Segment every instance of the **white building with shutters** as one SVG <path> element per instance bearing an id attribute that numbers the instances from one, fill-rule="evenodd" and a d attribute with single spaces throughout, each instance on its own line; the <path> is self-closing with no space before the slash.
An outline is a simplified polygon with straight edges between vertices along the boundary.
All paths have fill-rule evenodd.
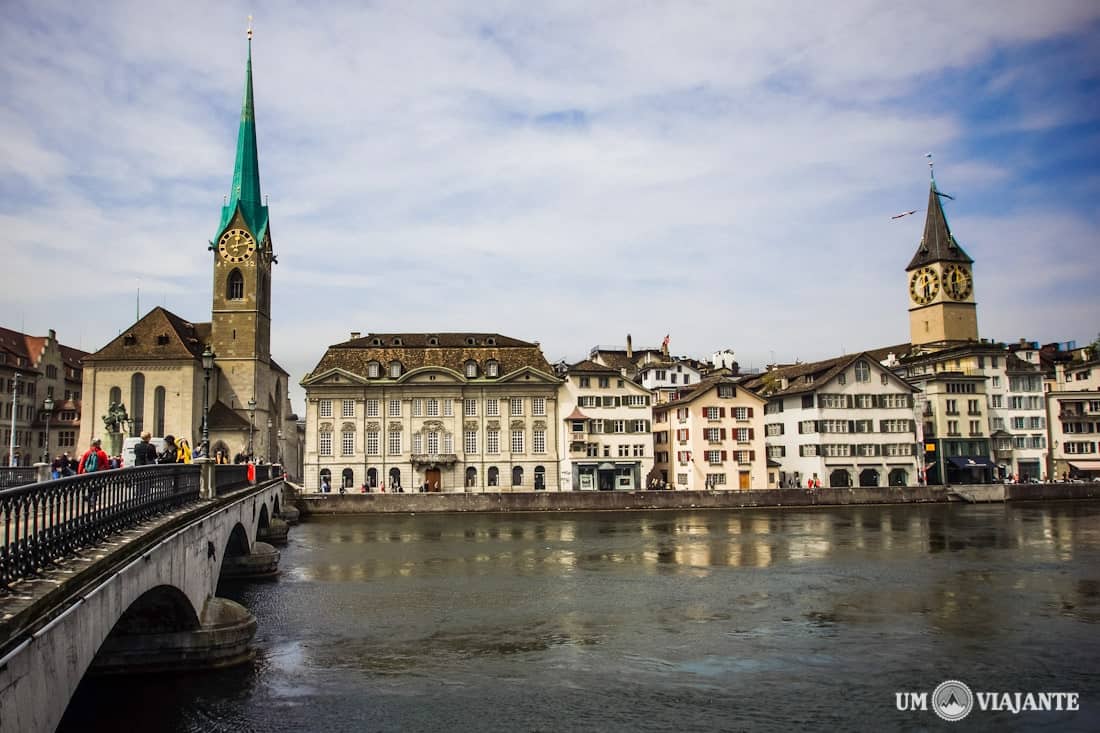
<path id="1" fill-rule="evenodd" d="M 921 464 L 914 399 L 915 389 L 868 354 L 862 353 L 823 361 L 777 367 L 747 383 L 767 398 L 763 428 L 769 459 L 780 464 L 779 485 L 806 487 L 814 478 L 824 487 L 917 485 Z"/>
<path id="2" fill-rule="evenodd" d="M 650 408 L 652 397 L 650 392 L 627 378 L 617 369 L 587 360 L 570 366 L 560 387 L 557 403 L 562 436 L 559 442 L 559 473 L 561 490 L 634 490 L 645 487 L 653 467 L 653 445 Z"/>

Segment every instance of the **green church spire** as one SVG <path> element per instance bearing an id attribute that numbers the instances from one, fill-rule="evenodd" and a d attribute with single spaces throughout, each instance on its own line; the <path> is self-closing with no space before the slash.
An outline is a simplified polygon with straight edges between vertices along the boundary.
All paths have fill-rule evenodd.
<path id="1" fill-rule="evenodd" d="M 252 31 L 251 22 L 247 33 L 248 49 L 244 98 L 241 112 L 232 187 L 226 204 L 223 208 L 218 236 L 223 232 L 238 209 L 257 241 L 262 241 L 267 228 L 268 210 L 262 199 L 259 173 L 253 90 L 251 48 Z"/>

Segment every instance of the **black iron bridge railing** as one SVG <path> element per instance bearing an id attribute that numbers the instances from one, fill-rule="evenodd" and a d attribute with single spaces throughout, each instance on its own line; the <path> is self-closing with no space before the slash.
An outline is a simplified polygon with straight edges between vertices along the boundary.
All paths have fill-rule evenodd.
<path id="1" fill-rule="evenodd" d="M 34 467 L 4 467 L 0 469 L 0 489 L 4 489 L 33 483 L 36 481 L 37 469 Z"/>
<path id="2" fill-rule="evenodd" d="M 34 576 L 57 564 L 59 560 L 101 542 L 112 535 L 133 527 L 155 516 L 200 499 L 200 466 L 193 464 L 167 464 L 102 471 L 0 490 L 0 521 L 3 525 L 0 548 L 0 594 L 7 592 L 13 582 Z M 215 494 L 221 496 L 279 474 L 279 467 L 265 466 L 261 476 L 258 470 L 253 482 L 248 465 L 216 465 L 214 473 Z"/>

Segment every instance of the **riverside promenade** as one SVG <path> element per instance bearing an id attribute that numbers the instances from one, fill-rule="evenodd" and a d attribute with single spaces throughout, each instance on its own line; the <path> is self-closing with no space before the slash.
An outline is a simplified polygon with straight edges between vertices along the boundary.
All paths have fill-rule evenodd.
<path id="1" fill-rule="evenodd" d="M 1100 499 L 1100 482 L 1086 483 L 1022 484 L 990 484 L 967 486 L 872 487 L 804 489 L 774 489 L 759 491 L 639 491 L 483 493 L 362 493 L 298 494 L 293 500 L 303 515 L 397 513 L 622 511 L 641 510 L 764 508 L 966 502 L 1002 502 Z"/>

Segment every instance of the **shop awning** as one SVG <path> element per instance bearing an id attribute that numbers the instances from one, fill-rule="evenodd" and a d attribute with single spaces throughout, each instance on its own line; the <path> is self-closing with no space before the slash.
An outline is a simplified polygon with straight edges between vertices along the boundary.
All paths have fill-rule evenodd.
<path id="1" fill-rule="evenodd" d="M 615 469 L 615 465 L 609 462 L 606 462 L 599 464 L 598 469 L 602 471 L 610 471 Z"/>
<path id="2" fill-rule="evenodd" d="M 996 464 L 986 456 L 953 456 L 948 458 L 951 464 L 958 468 L 996 468 Z"/>
<path id="3" fill-rule="evenodd" d="M 1070 461 L 1069 465 L 1075 469 L 1081 471 L 1100 471 L 1100 461 Z"/>

